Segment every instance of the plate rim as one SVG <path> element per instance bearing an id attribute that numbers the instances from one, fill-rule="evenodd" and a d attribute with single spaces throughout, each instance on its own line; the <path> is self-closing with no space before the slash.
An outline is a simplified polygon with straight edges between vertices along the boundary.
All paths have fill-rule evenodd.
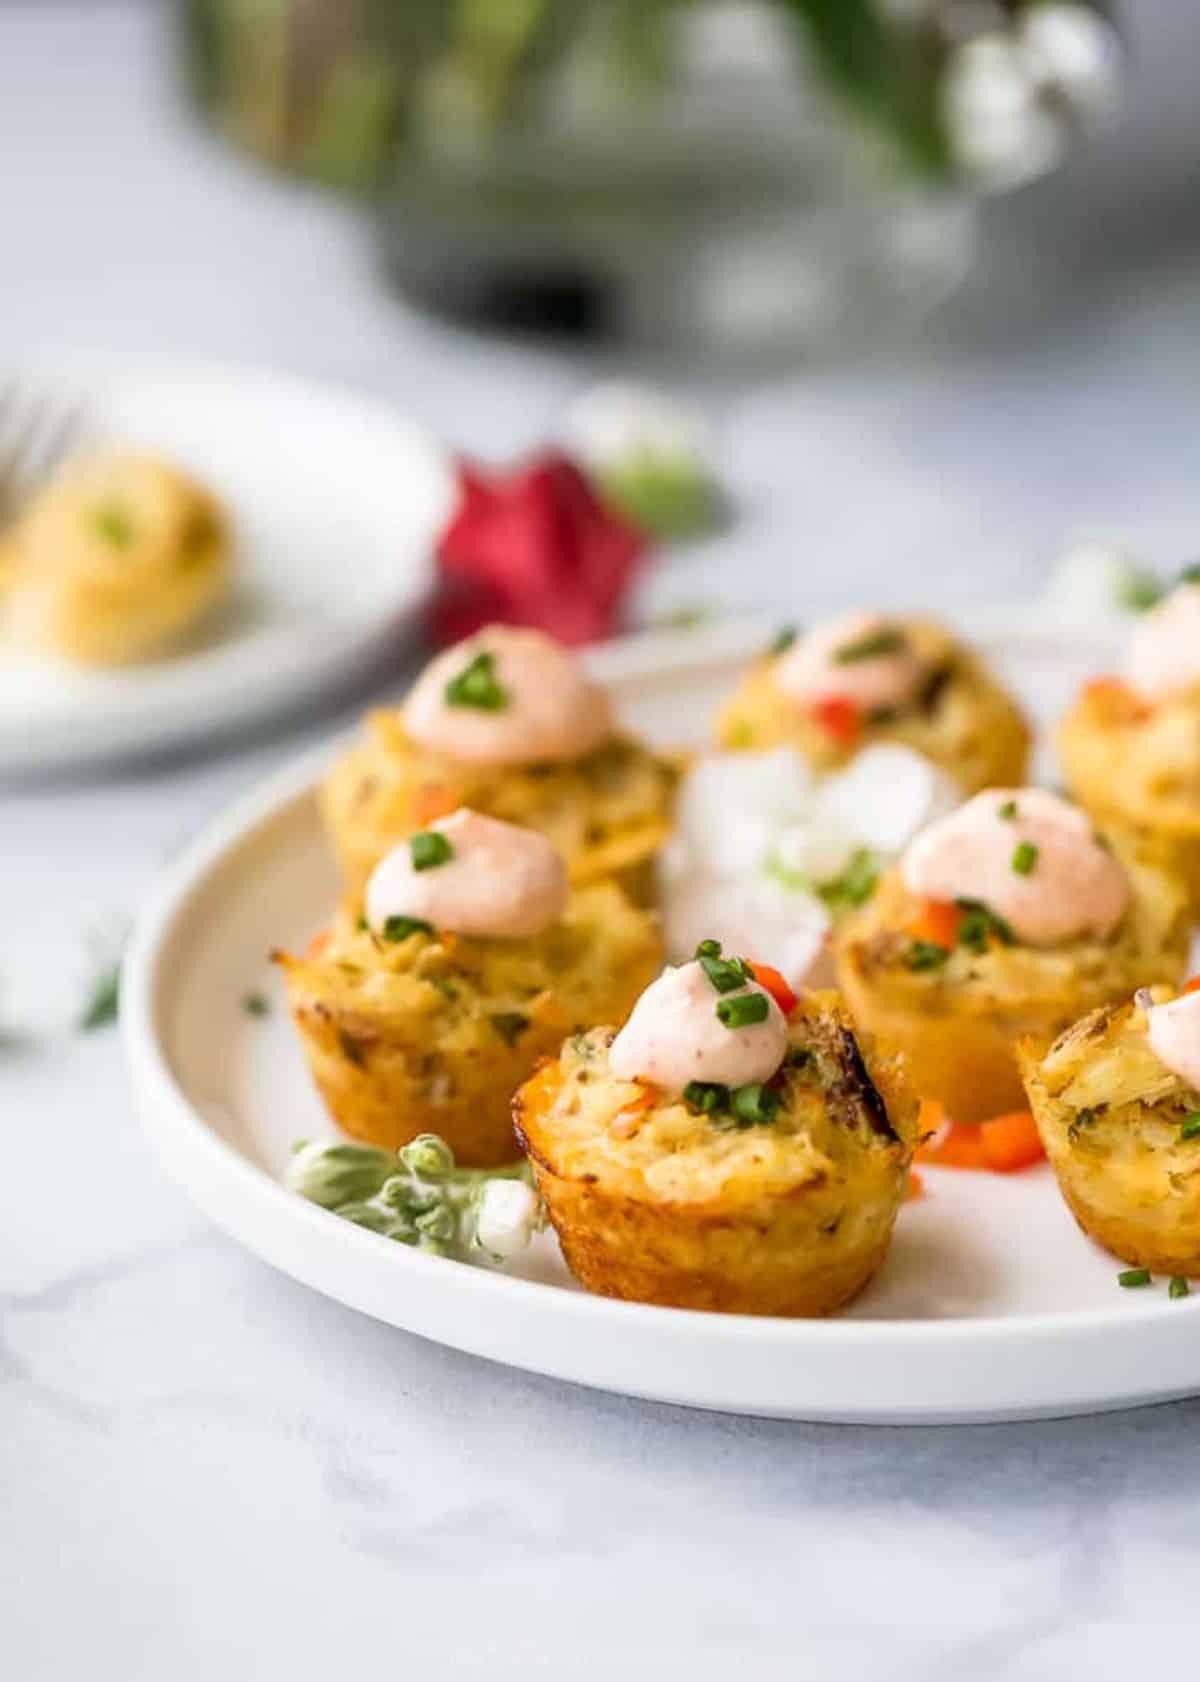
<path id="1" fill-rule="evenodd" d="M 0 742 L 0 779 L 7 780 L 138 762 L 209 741 L 224 742 L 293 715 L 375 665 L 391 642 L 410 626 L 428 595 L 433 581 L 432 549 L 437 522 L 431 520 L 425 558 L 397 572 L 395 588 L 378 614 L 344 622 L 342 636 L 318 657 L 310 657 L 300 674 L 280 668 L 261 689 L 241 690 L 238 704 L 213 702 L 219 691 L 210 687 L 203 718 L 195 718 L 196 696 L 172 687 L 155 697 L 150 717 L 137 708 L 108 713 L 99 727 L 78 736 L 78 715 L 27 720 L 20 733 Z M 266 362 L 144 356 L 121 357 L 100 352 L 11 364 L 10 377 L 38 388 L 86 397 L 137 382 L 249 386 L 278 398 L 341 404 L 391 431 L 408 458 L 422 457 L 431 483 L 440 478 L 445 517 L 453 502 L 453 454 L 432 429 L 382 394 L 331 378 L 311 376 Z M 147 670 L 161 679 L 171 659 L 148 663 Z M 206 653 L 220 652 L 219 640 Z"/>
<path id="2" fill-rule="evenodd" d="M 692 1345 L 796 1353 L 806 1348 L 852 1355 L 869 1351 L 955 1351 L 965 1360 L 1060 1343 L 1066 1332 L 1076 1348 L 1119 1335 L 1176 1335 L 1173 1328 L 1200 1310 L 1200 1296 L 1170 1306 L 1156 1300 L 1034 1313 L 881 1319 L 834 1317 L 816 1320 L 717 1314 L 616 1300 L 482 1268 L 456 1265 L 409 1250 L 382 1251 L 373 1236 L 298 1198 L 207 1123 L 172 1070 L 159 1027 L 173 933 L 213 876 L 259 833 L 311 798 L 316 780 L 346 737 L 341 734 L 292 760 L 217 814 L 155 880 L 143 904 L 122 968 L 120 1030 L 128 1073 L 144 1130 L 171 1174 L 214 1222 L 252 1251 L 325 1295 L 437 1341 L 439 1332 L 364 1305 L 359 1293 L 319 1280 L 321 1258 L 336 1251 L 361 1263 L 364 1272 L 386 1266 L 418 1290 L 432 1284 L 431 1301 L 450 1293 L 481 1306 L 502 1301 L 519 1317 L 530 1314 L 578 1329 L 594 1325 L 639 1338 L 685 1340 Z M 1142 1382 L 1118 1398 L 1021 1405 L 1009 1409 L 920 1407 L 908 1418 L 895 1409 L 781 1408 L 666 1397 L 660 1385 L 644 1389 L 557 1369 L 542 1356 L 522 1363 L 459 1334 L 439 1338 L 454 1347 L 600 1388 L 740 1412 L 880 1423 L 928 1423 L 1073 1414 L 1158 1401 L 1200 1389 L 1200 1372 L 1171 1389 Z M 762 638 L 760 622 L 741 622 L 708 639 L 695 631 L 643 634 L 608 644 L 587 656 L 595 673 L 612 683 L 634 683 L 703 650 L 702 660 L 727 658 Z M 239 1206 L 246 1201 L 272 1229 L 290 1227 L 307 1235 L 318 1263 L 312 1270 L 279 1258 L 285 1243 L 266 1240 L 252 1220 L 233 1218 L 210 1188 L 213 1177 L 233 1182 Z"/>

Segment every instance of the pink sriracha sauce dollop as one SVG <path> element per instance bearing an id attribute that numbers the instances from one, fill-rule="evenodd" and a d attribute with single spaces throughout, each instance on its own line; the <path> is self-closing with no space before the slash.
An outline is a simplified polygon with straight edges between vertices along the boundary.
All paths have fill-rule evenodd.
<path id="1" fill-rule="evenodd" d="M 542 834 L 461 808 L 390 851 L 373 870 L 365 892 L 365 915 L 370 928 L 382 935 L 390 918 L 411 918 L 430 924 L 433 928 L 477 937 L 524 938 L 539 934 L 562 916 L 568 897 L 568 877 L 562 859 Z"/>
<path id="2" fill-rule="evenodd" d="M 1086 814 L 1049 791 L 1028 788 L 985 790 L 920 833 L 910 844 L 900 863 L 901 877 L 909 891 L 923 898 L 946 901 L 977 899 L 1008 923 L 1017 939 L 1033 946 L 1051 946 L 1086 934 L 1104 938 L 1114 930 L 1129 904 L 1130 884 L 1122 867 L 1097 838 Z"/>
<path id="3" fill-rule="evenodd" d="M 857 609 L 834 620 L 816 626 L 803 635 L 779 659 L 775 669 L 775 682 L 788 697 L 808 706 L 839 698 L 851 702 L 864 712 L 903 705 L 913 699 L 925 676 L 925 666 L 911 649 L 901 626 L 881 615 Z"/>
<path id="4" fill-rule="evenodd" d="M 693 1080 L 733 1087 L 769 1080 L 781 1067 L 788 1047 L 786 1020 L 773 999 L 754 981 L 719 994 L 698 960 L 665 970 L 643 993 L 610 1048 L 609 1069 L 618 1080 L 643 1080 L 678 1095 Z M 718 1003 L 756 994 L 767 1002 L 763 1019 L 740 1026 L 727 1026 L 718 1013 Z"/>
<path id="5" fill-rule="evenodd" d="M 1184 582 L 1140 618 L 1130 637 L 1126 659 L 1126 677 L 1131 686 L 1147 700 L 1156 701 L 1170 694 L 1200 685 L 1200 584 Z"/>
<path id="6" fill-rule="evenodd" d="M 1151 1048 L 1167 1068 L 1194 1089 L 1200 1090 L 1200 991 L 1192 991 L 1164 1004 L 1150 1007 L 1147 1012 L 1148 1038 Z"/>
<path id="7" fill-rule="evenodd" d="M 613 716 L 606 693 L 589 679 L 567 651 L 540 631 L 493 626 L 441 653 L 424 670 L 401 709 L 405 730 L 419 746 L 462 763 L 500 765 L 576 759 L 590 752 L 613 733 Z"/>

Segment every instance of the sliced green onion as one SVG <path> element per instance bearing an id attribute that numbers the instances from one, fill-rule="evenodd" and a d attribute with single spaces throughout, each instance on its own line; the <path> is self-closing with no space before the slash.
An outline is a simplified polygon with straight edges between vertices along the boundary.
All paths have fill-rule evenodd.
<path id="1" fill-rule="evenodd" d="M 714 939 L 707 939 L 699 942 L 695 950 L 695 956 L 698 960 L 703 957 L 720 957 L 722 950 L 722 946 L 720 942 Z"/>
<path id="2" fill-rule="evenodd" d="M 1192 1112 L 1184 1117 L 1180 1129 L 1180 1136 L 1181 1140 L 1189 1141 L 1200 1137 L 1200 1112 Z"/>
<path id="3" fill-rule="evenodd" d="M 1152 1277 L 1149 1269 L 1141 1267 L 1124 1270 L 1118 1274 L 1118 1284 L 1123 1288 L 1131 1289 L 1145 1287 L 1151 1283 Z"/>
<path id="4" fill-rule="evenodd" d="M 485 651 L 475 656 L 463 670 L 445 686 L 444 697 L 448 705 L 485 711 L 502 711 L 509 703 L 509 694 L 498 682 L 495 675 L 495 654 Z"/>
<path id="5" fill-rule="evenodd" d="M 835 651 L 833 658 L 835 664 L 844 665 L 903 651 L 907 645 L 903 633 L 894 628 L 886 628 L 846 644 Z"/>
<path id="6" fill-rule="evenodd" d="M 1001 804 L 997 810 L 997 814 L 1003 821 L 1014 821 L 1018 815 L 1018 809 L 1015 799 L 1009 799 Z"/>
<path id="7" fill-rule="evenodd" d="M 410 854 L 414 870 L 421 871 L 439 867 L 449 862 L 454 856 L 454 849 L 444 835 L 437 831 L 418 832 L 411 836 L 409 843 Z"/>
<path id="8" fill-rule="evenodd" d="M 744 960 L 736 958 L 724 958 L 700 953 L 698 948 L 697 960 L 714 989 L 719 993 L 728 993 L 744 986 L 752 976 Z"/>
<path id="9" fill-rule="evenodd" d="M 772 1088 L 761 1083 L 749 1083 L 733 1090 L 731 1097 L 731 1106 L 733 1114 L 738 1121 L 747 1125 L 768 1124 L 774 1120 L 780 1106 L 781 1100 L 779 1093 Z"/>
<path id="10" fill-rule="evenodd" d="M 1186 1297 L 1190 1295 L 1190 1287 L 1188 1279 L 1183 1276 L 1174 1276 L 1169 1280 L 1168 1295 L 1170 1299 L 1175 1300 Z"/>
<path id="11" fill-rule="evenodd" d="M 686 1105 L 695 1112 L 703 1114 L 712 1114 L 728 1107 L 730 1096 L 729 1088 L 719 1083 L 696 1081 L 691 1081 L 685 1087 L 682 1095 Z"/>
<path id="12" fill-rule="evenodd" d="M 266 1017 L 269 1013 L 270 1008 L 268 999 L 260 992 L 252 992 L 245 995 L 242 1000 L 243 1011 L 250 1016 L 260 1018 Z"/>
<path id="13" fill-rule="evenodd" d="M 133 526 L 126 512 L 118 506 L 111 504 L 96 510 L 93 517 L 93 526 L 96 534 L 112 547 L 123 550 L 129 548 L 133 539 Z"/>
<path id="14" fill-rule="evenodd" d="M 753 992 L 720 999 L 716 1007 L 716 1015 L 723 1025 L 731 1030 L 764 1022 L 769 1016 L 769 1002 L 765 993 Z"/>
<path id="15" fill-rule="evenodd" d="M 798 628 L 793 625 L 789 625 L 781 628 L 769 645 L 768 652 L 770 656 L 777 657 L 787 652 L 796 642 L 798 635 Z"/>
<path id="16" fill-rule="evenodd" d="M 1180 583 L 1200 584 L 1200 562 L 1193 563 L 1182 569 L 1179 578 Z"/>
<path id="17" fill-rule="evenodd" d="M 905 958 L 906 967 L 914 971 L 928 971 L 941 967 L 949 958 L 950 954 L 947 949 L 935 943 L 924 941 L 914 941 L 908 948 Z"/>
<path id="18" fill-rule="evenodd" d="M 382 931 L 383 938 L 390 942 L 398 942 L 404 940 L 417 933 L 432 935 L 434 931 L 431 924 L 421 919 L 402 915 L 392 915 L 385 920 Z"/>
<path id="19" fill-rule="evenodd" d="M 1027 840 L 1021 840 L 1014 850 L 1011 861 L 1011 867 L 1015 874 L 1025 876 L 1030 875 L 1035 869 L 1039 854 L 1039 850 L 1036 844 Z"/>

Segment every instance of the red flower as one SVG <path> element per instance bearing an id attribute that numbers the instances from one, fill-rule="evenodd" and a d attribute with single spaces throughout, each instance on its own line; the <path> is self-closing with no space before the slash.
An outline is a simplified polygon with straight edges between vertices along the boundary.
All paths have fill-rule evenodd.
<path id="1" fill-rule="evenodd" d="M 566 455 L 548 450 L 509 472 L 487 474 L 465 461 L 459 464 L 460 499 L 437 545 L 438 581 L 431 612 L 431 633 L 438 644 L 457 642 L 492 621 L 535 626 L 568 644 L 579 644 L 610 635 L 617 625 L 620 606 L 645 544 L 640 533 L 601 504 L 584 475 Z"/>

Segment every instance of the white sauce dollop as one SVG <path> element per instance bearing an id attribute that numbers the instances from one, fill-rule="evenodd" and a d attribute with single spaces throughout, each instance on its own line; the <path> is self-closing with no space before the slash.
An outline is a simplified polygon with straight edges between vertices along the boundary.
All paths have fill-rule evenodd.
<path id="1" fill-rule="evenodd" d="M 1192 1088 L 1200 1090 L 1200 992 L 1194 991 L 1147 1010 L 1148 1040 L 1152 1049 L 1166 1067 Z"/>
<path id="2" fill-rule="evenodd" d="M 418 680 L 401 709 L 405 730 L 420 746 L 464 763 L 502 765 L 569 760 L 585 756 L 613 733 L 614 723 L 608 696 L 583 671 L 568 651 L 542 632 L 494 625 L 435 657 Z M 504 698 L 495 708 L 452 703 L 446 691 L 481 656 L 490 656 L 490 675 Z"/>
<path id="3" fill-rule="evenodd" d="M 967 898 L 980 901 L 1009 923 L 1017 939 L 1034 946 L 1051 946 L 1084 934 L 1107 937 L 1119 922 L 1131 898 L 1128 878 L 1118 861 L 1097 841 L 1087 814 L 1045 789 L 987 789 L 918 835 L 902 858 L 901 875 L 909 891 L 921 897 L 945 901 Z M 1023 850 L 1028 868 L 1017 868 Z"/>
<path id="4" fill-rule="evenodd" d="M 453 850 L 451 859 L 430 868 L 416 869 L 409 840 L 402 843 L 386 855 L 372 872 L 365 893 L 365 914 L 371 929 L 382 935 L 389 917 L 419 918 L 437 929 L 478 937 L 525 938 L 539 934 L 562 916 L 568 897 L 567 873 L 560 857 L 544 835 L 462 808 L 429 826 L 432 833 L 443 835 Z"/>
<path id="5" fill-rule="evenodd" d="M 913 698 L 927 672 L 924 664 L 910 647 L 900 624 L 882 615 L 858 610 L 812 628 L 777 660 L 774 681 L 787 696 L 807 706 L 836 698 L 850 701 L 863 710 L 903 705 Z M 895 637 L 900 645 L 892 649 L 882 647 L 879 653 L 866 652 L 876 639 L 885 644 Z"/>
<path id="6" fill-rule="evenodd" d="M 717 991 L 698 961 L 667 969 L 643 994 L 609 1050 L 609 1069 L 618 1080 L 644 1080 L 677 1095 L 690 1081 L 713 1082 L 732 1087 L 769 1080 L 782 1065 L 788 1046 L 786 1020 L 772 998 L 754 982 L 723 994 Z M 767 1000 L 767 1017 L 760 1022 L 730 1029 L 717 1016 L 718 1001 L 735 999 L 754 993 Z"/>

